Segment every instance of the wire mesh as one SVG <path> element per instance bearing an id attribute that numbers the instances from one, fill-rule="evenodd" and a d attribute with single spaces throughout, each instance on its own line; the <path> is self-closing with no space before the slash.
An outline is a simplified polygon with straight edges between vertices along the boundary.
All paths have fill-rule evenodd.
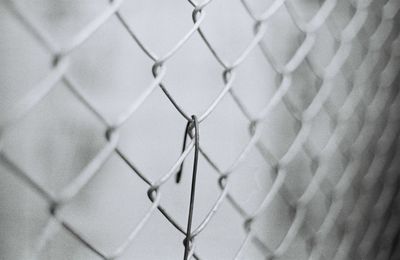
<path id="1" fill-rule="evenodd" d="M 153 8 L 160 8 L 156 15 L 144 8 L 145 2 L 129 8 L 123 0 L 87 4 L 97 14 L 84 18 L 83 27 L 61 40 L 51 34 L 43 14 L 25 2 L 3 1 L 4 11 L 17 26 L 38 43 L 44 55 L 43 62 L 48 69 L 43 78 L 23 91 L 16 101 L 5 103 L 0 121 L 1 137 L 0 164 L 4 175 L 17 176 L 19 183 L 33 191 L 45 204 L 47 215 L 44 225 L 35 223 L 39 230 L 27 257 L 41 260 L 62 231 L 90 252 L 90 256 L 68 256 L 68 247 L 61 250 L 67 259 L 130 259 L 135 258 L 130 249 L 143 238 L 150 251 L 161 250 L 154 237 L 169 237 L 149 228 L 155 215 L 162 216 L 159 225 L 169 226 L 168 232 L 179 234 L 179 253 L 162 252 L 159 258 L 174 259 L 177 254 L 187 259 L 397 259 L 396 245 L 399 227 L 398 183 L 399 121 L 398 61 L 400 53 L 400 39 L 397 20 L 400 4 L 397 0 L 379 1 L 289 1 L 281 0 L 257 2 L 244 0 L 233 3 L 219 0 L 155 3 Z M 72 95 L 85 112 L 95 117 L 97 132 L 102 132 L 105 141 L 88 162 L 61 186 L 49 187 L 33 167 L 22 166 L 21 156 L 11 157 L 7 140 L 9 134 L 19 136 L 19 123 L 28 122 L 24 132 L 30 127 L 27 116 L 61 87 L 64 92 L 55 103 L 70 102 L 65 96 Z M 133 101 L 121 102 L 122 110 L 110 116 L 106 102 L 101 105 L 85 87 L 78 73 L 80 51 L 95 52 L 92 47 L 83 47 L 97 32 L 107 25 L 114 30 L 123 29 L 126 41 L 136 49 L 135 55 L 128 59 L 147 60 L 142 66 L 153 77 L 145 87 L 135 88 Z M 79 196 L 93 184 L 92 190 L 119 190 L 110 183 L 99 184 L 95 179 L 106 167 L 110 173 L 120 171 L 122 166 L 107 168 L 112 160 L 122 162 L 130 174 L 141 179 L 132 188 L 140 191 L 142 196 L 126 195 L 138 218 L 123 224 L 124 235 L 112 248 L 103 244 L 70 216 L 83 208 L 64 209 L 80 200 Z M 129 150 L 134 148 L 126 134 L 142 138 L 145 133 L 123 130 L 132 124 L 141 126 L 143 120 L 161 132 L 177 122 L 180 131 L 167 142 L 167 136 L 155 137 L 155 149 L 184 146 L 182 153 L 173 155 L 174 161 L 165 171 L 153 174 L 139 168 Z M 193 100 L 204 98 L 199 92 L 207 90 L 201 84 L 179 95 L 168 76 L 174 73 L 174 59 L 187 55 L 184 66 L 194 67 L 198 53 L 183 50 L 193 41 L 202 46 L 210 56 L 209 71 L 222 78 L 221 82 L 211 79 L 212 100 L 200 109 L 191 107 Z M 172 28 L 164 34 L 160 28 L 155 33 L 150 25 L 140 31 L 150 33 L 165 51 L 155 52 L 131 21 L 132 17 L 150 17 L 158 23 L 157 16 L 175 8 L 181 13 L 181 8 L 192 18 L 191 24 L 179 38 L 180 28 Z M 209 12 L 215 12 L 221 24 L 230 23 L 219 17 L 239 9 L 246 13 L 237 17 L 240 23 L 246 19 L 247 45 L 233 55 L 225 55 L 226 42 L 236 47 L 236 38 L 220 39 L 223 44 L 217 47 L 218 27 L 210 36 L 209 29 L 218 24 L 207 24 Z M 239 126 L 226 124 L 220 117 L 232 117 L 234 121 L 244 122 L 248 136 L 236 156 L 222 167 L 223 155 L 231 147 L 223 147 L 211 152 L 209 143 L 219 146 L 218 138 L 203 133 L 208 121 L 213 121 L 223 134 Z M 269 95 L 252 90 L 255 81 L 242 82 L 241 76 L 253 54 L 266 65 L 248 69 L 269 78 L 260 84 Z M 158 90 L 173 109 L 176 120 L 169 124 L 170 117 L 149 100 Z M 182 186 L 185 192 L 175 192 L 173 196 L 184 197 L 185 206 L 178 218 L 175 205 L 166 202 L 171 185 Z M 270 181 L 254 180 L 254 169 L 240 169 L 256 157 L 266 165 L 260 173 Z M 236 220 L 232 233 L 240 241 L 233 243 L 229 237 L 202 234 L 209 232 L 221 233 L 228 232 L 221 226 L 231 218 Z M 144 115 L 142 121 L 134 117 L 149 102 L 159 116 Z M 246 186 L 244 193 L 236 193 L 237 185 L 249 179 L 262 187 L 260 191 Z M 156 165 L 160 160 L 155 150 L 145 162 Z M 207 178 L 220 190 L 213 192 L 200 181 Z M 207 196 L 207 210 L 196 210 L 198 201 Z M 107 231 L 93 220 L 93 228 L 107 238 Z M 219 255 L 204 245 L 204 240 L 221 251 L 230 251 Z M 181 65 L 177 69 L 179 77 L 190 78 L 194 75 L 184 73 Z M 255 106 L 249 91 L 260 98 L 262 105 Z M 51 125 L 41 122 L 47 130 L 46 139 L 53 135 Z M 78 113 L 67 111 L 73 121 L 82 121 Z M 4 204 L 4 212 L 11 212 L 16 203 Z M 292 134 L 278 135 L 275 120 L 282 123 L 280 131 Z M 182 180 L 183 184 L 170 184 L 177 173 Z M 95 55 L 89 65 L 96 69 L 100 66 Z M 94 153 L 81 149 L 78 158 Z M 111 80 L 108 91 L 119 90 Z M 3 92 L 13 93 L 19 90 L 5 87 Z M 228 99 L 233 108 L 220 107 Z M 141 70 L 133 66 L 132 73 L 139 74 Z M 67 142 L 74 142 L 73 134 L 68 136 Z M 101 41 L 95 41 L 92 46 L 102 46 Z M 204 188 L 195 190 L 196 181 Z M 148 232 L 149 241 L 140 236 Z M 188 171 L 193 166 L 193 181 Z M 239 28 L 234 34 L 243 38 Z M 36 59 L 28 66 L 34 70 Z M 49 8 L 52 15 L 61 15 Z M 45 211 L 34 206 L 33 211 Z M 215 222 L 218 215 L 224 220 Z M 17 77 L 25 77 L 17 70 Z M 157 123 L 165 115 L 167 120 Z M 50 254 L 49 259 L 60 259 Z M 21 251 L 24 245 L 15 245 Z M 75 16 L 67 16 L 67 22 Z"/>

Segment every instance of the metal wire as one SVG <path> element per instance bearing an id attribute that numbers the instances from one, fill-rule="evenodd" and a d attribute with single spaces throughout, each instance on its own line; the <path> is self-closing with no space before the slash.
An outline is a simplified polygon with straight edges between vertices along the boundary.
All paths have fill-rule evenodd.
<path id="1" fill-rule="evenodd" d="M 212 0 L 199 3 L 188 1 L 192 8 L 193 26 L 165 54 L 156 54 L 145 44 L 122 13 L 123 1 L 109 1 L 108 6 L 66 43 L 58 43 L 35 20 L 23 6 L 13 1 L 7 1 L 5 5 L 13 15 L 53 58 L 50 73 L 9 109 L 0 122 L 0 131 L 2 135 L 26 115 L 63 81 L 68 89 L 85 108 L 102 122 L 106 128 L 105 136 L 106 144 L 81 172 L 65 187 L 55 194 L 47 190 L 38 181 L 0 150 L 0 163 L 45 200 L 49 210 L 49 221 L 38 240 L 35 258 L 62 228 L 101 259 L 116 259 L 122 257 L 157 209 L 175 229 L 184 236 L 184 259 L 200 259 L 201 249 L 196 248 L 196 237 L 210 227 L 210 223 L 223 204 L 228 202 L 241 217 L 245 236 L 234 254 L 234 259 L 247 259 L 245 255 L 251 244 L 265 259 L 288 259 L 287 254 L 297 238 L 306 242 L 306 259 L 397 259 L 395 247 L 399 239 L 399 207 L 397 201 L 399 195 L 398 160 L 400 155 L 399 122 L 400 93 L 397 80 L 400 40 L 396 20 L 400 6 L 398 0 L 387 0 L 377 11 L 373 1 L 349 1 L 331 0 L 321 1 L 318 11 L 306 22 L 293 1 L 275 0 L 262 12 L 256 12 L 246 0 L 239 1 L 253 23 L 253 37 L 236 59 L 229 61 L 220 54 L 203 28 L 207 9 L 211 7 Z M 138 97 L 117 117 L 110 119 L 100 111 L 69 72 L 71 55 L 113 16 L 117 17 L 119 24 L 131 38 L 136 46 L 152 61 L 151 71 L 154 79 Z M 147 193 L 151 205 L 123 242 L 109 253 L 97 246 L 77 228 L 67 222 L 59 209 L 68 204 L 95 176 L 112 155 L 116 155 L 148 186 Z M 168 171 L 156 180 L 152 180 L 120 149 L 120 129 L 148 99 L 158 86 L 178 113 L 187 123 L 182 152 Z M 191 116 L 170 91 L 165 79 L 168 64 L 196 33 L 222 69 L 223 84 L 219 93 L 201 113 Z M 199 138 L 199 131 L 227 95 L 231 97 L 235 105 L 247 120 L 249 130 L 249 140 L 233 162 L 222 170 Z M 239 69 L 257 48 L 275 72 L 279 81 L 271 98 L 261 110 L 251 113 L 245 100 L 233 90 Z M 230 189 L 232 176 L 239 174 L 238 169 L 254 152 L 258 153 L 270 167 L 272 182 L 260 204 L 250 213 Z M 161 189 L 176 173 L 176 182 L 180 181 L 184 163 L 193 149 L 195 154 L 188 219 L 186 230 L 161 202 Z M 303 39 L 285 65 L 280 63 L 265 41 L 270 20 L 279 12 L 287 13 Z M 219 194 L 209 211 L 196 227 L 192 227 L 197 166 L 200 155 L 218 174 Z M 263 135 L 269 131 L 268 120 L 280 105 L 284 105 L 299 125 L 295 137 L 282 156 L 278 156 L 263 142 Z M 261 219 L 277 199 L 286 205 L 292 214 L 290 226 L 281 228 L 284 234 L 277 245 L 269 245 L 256 231 L 255 222 Z M 305 109 L 298 108 L 289 95 L 297 85 L 295 75 L 299 69 L 305 69 L 319 82 L 312 100 Z M 312 162 L 309 173 L 309 182 L 299 196 L 287 182 L 289 175 L 297 174 L 288 167 L 299 154 L 305 154 Z M 331 35 L 337 47 L 326 67 L 320 67 L 310 54 L 319 40 L 318 34 L 322 31 Z M 328 141 L 320 150 L 312 146 L 311 141 L 316 119 L 321 114 L 327 114 L 331 125 Z M 314 199 L 321 194 L 325 197 L 327 212 L 320 225 L 316 225 L 307 217 L 313 206 Z M 336 7 L 343 2 L 350 2 L 353 11 L 343 29 L 338 29 L 333 13 L 341 11 Z M 337 169 L 341 172 L 337 183 L 328 180 L 330 163 L 334 157 L 340 157 L 343 164 Z M 339 107 L 331 100 L 335 90 L 340 83 L 347 86 L 348 93 Z M 345 65 L 355 52 L 359 43 L 362 47 L 360 64 L 350 70 Z M 380 22 L 366 40 L 360 36 L 368 29 L 367 22 L 375 15 Z M 331 256 L 327 251 L 329 236 L 337 231 L 338 244 Z M 356 192 L 350 213 L 343 213 L 348 201 L 348 192 Z M 355 120 L 361 127 L 354 132 L 350 126 Z M 345 82 L 338 81 L 339 75 Z M 382 118 L 383 124 L 377 123 Z"/>

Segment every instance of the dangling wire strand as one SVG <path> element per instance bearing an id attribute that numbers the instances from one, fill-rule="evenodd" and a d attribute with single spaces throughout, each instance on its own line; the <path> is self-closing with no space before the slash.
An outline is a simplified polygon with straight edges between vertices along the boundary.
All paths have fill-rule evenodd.
<path id="1" fill-rule="evenodd" d="M 192 181 L 191 188 L 190 199 L 188 219 L 187 226 L 186 237 L 184 241 L 185 248 L 184 253 L 184 260 L 187 260 L 189 255 L 190 249 L 191 231 L 193 212 L 194 206 L 195 192 L 196 184 L 197 168 L 198 164 L 199 146 L 199 131 L 197 117 L 194 115 L 192 115 L 192 121 L 188 123 L 186 128 L 184 142 L 184 148 L 187 139 L 188 131 L 190 130 L 190 126 L 192 123 L 195 131 L 194 139 L 195 143 L 194 159 L 193 168 Z M 177 174 L 177 182 L 179 182 L 182 172 L 180 169 L 179 174 L 179 180 Z"/>
<path id="2" fill-rule="evenodd" d="M 190 127 L 192 123 L 192 121 L 188 121 L 185 130 L 184 135 L 184 139 L 182 149 L 182 154 L 185 150 L 186 144 L 187 143 L 187 139 L 190 129 Z M 177 173 L 176 174 L 176 183 L 179 183 L 181 179 L 182 173 L 184 163 L 183 161 Z M 192 117 L 193 119 L 193 116 Z"/>

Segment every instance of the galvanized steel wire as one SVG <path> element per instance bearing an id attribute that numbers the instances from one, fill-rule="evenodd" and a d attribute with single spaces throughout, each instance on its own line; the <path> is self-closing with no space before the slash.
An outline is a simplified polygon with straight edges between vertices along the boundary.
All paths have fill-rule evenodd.
<path id="1" fill-rule="evenodd" d="M 235 253 L 235 259 L 245 259 L 245 252 L 251 243 L 267 259 L 286 259 L 285 254 L 298 236 L 306 242 L 307 259 L 395 259 L 392 242 L 399 228 L 398 177 L 400 104 L 397 78 L 400 49 L 400 37 L 396 25 L 396 18 L 400 5 L 397 0 L 389 0 L 383 3 L 380 10 L 374 10 L 374 1 L 350 1 L 354 8 L 345 27 L 338 33 L 330 17 L 341 0 L 320 1 L 319 10 L 306 22 L 295 6 L 294 1 L 275 0 L 264 10 L 253 10 L 248 0 L 240 0 L 242 6 L 253 22 L 253 37 L 236 59 L 228 60 L 220 55 L 202 27 L 208 7 L 216 0 L 210 0 L 199 3 L 191 0 L 193 25 L 166 53 L 156 54 L 141 39 L 120 11 L 125 3 L 121 0 L 109 1 L 107 7 L 68 41 L 61 43 L 54 40 L 17 1 L 9 1 L 5 5 L 13 15 L 53 58 L 50 73 L 42 80 L 33 85 L 30 92 L 11 107 L 0 123 L 1 134 L 20 121 L 62 81 L 68 89 L 108 130 L 104 133 L 106 144 L 82 171 L 66 187 L 54 194 L 47 190 L 28 172 L 23 171 L 20 166 L 0 150 L 0 163 L 47 202 L 50 218 L 38 243 L 37 254 L 41 251 L 57 232 L 60 227 L 67 231 L 78 241 L 102 259 L 117 259 L 123 255 L 154 213 L 159 210 L 175 229 L 186 237 L 183 247 L 185 254 L 184 259 L 202 259 L 202 252 L 196 249 L 196 237 L 204 231 L 224 203 L 229 203 L 240 214 L 246 235 Z M 110 119 L 98 109 L 69 72 L 70 58 L 73 52 L 93 35 L 112 15 L 116 17 L 134 43 L 152 62 L 151 72 L 154 78 L 140 95 L 117 117 Z M 90 238 L 82 234 L 79 229 L 68 223 L 59 212 L 62 207 L 70 202 L 94 177 L 112 155 L 118 155 L 148 188 L 147 195 L 152 204 L 142 215 L 142 219 L 130 232 L 125 241 L 112 251 L 106 251 L 92 243 Z M 137 168 L 120 147 L 120 129 L 145 102 L 157 87 L 161 89 L 178 114 L 187 121 L 188 126 L 185 135 L 189 138 L 183 150 L 169 170 L 155 181 Z M 219 86 L 220 92 L 205 110 L 192 117 L 177 101 L 165 81 L 169 60 L 179 55 L 180 49 L 197 33 L 222 70 L 223 85 Z M 209 212 L 197 226 L 192 226 L 191 217 L 195 200 L 191 201 L 191 207 L 187 229 L 163 206 L 161 188 L 176 174 L 193 150 L 197 156 L 201 156 L 219 175 L 218 182 L 220 193 Z M 202 123 L 206 121 L 225 96 L 230 96 L 248 122 L 249 140 L 234 162 L 225 169 L 221 169 L 202 144 L 201 133 Z M 254 114 L 250 112 L 246 104 L 234 89 L 238 69 L 255 49 L 260 50 L 277 75 L 278 80 L 275 92 L 264 108 Z M 237 169 L 255 150 L 273 170 L 273 184 L 260 204 L 253 212 L 247 212 L 230 191 L 230 179 Z M 282 8 L 289 14 L 303 40 L 286 64 L 280 64 L 264 39 L 269 21 Z M 281 103 L 285 106 L 299 124 L 296 136 L 284 154 L 278 157 L 261 140 L 262 135 L 269 130 L 266 120 Z M 263 212 L 268 211 L 276 197 L 281 197 L 291 211 L 292 221 L 280 242 L 275 247 L 268 244 L 254 232 L 253 223 L 263 217 Z M 286 95 L 297 85 L 293 75 L 300 67 L 305 67 L 318 79 L 319 85 L 310 104 L 303 110 L 296 107 Z M 295 196 L 286 182 L 288 175 L 297 173 L 288 171 L 288 166 L 300 152 L 307 154 L 312 161 L 310 182 L 300 196 Z M 320 68 L 309 55 L 318 40 L 317 34 L 321 30 L 327 30 L 335 39 L 335 52 L 327 66 Z M 309 144 L 316 117 L 322 113 L 328 114 L 331 125 L 329 141 L 320 149 L 316 149 Z M 320 226 L 316 228 L 307 217 L 307 213 L 313 205 L 313 199 L 321 189 L 326 197 L 328 211 Z M 337 183 L 330 183 L 329 191 L 321 186 L 330 172 L 328 166 L 329 161 L 336 155 L 341 157 L 343 170 Z M 339 82 L 336 76 L 344 74 L 349 93 L 340 107 L 332 103 L 331 96 Z M 351 71 L 345 71 L 344 65 L 355 51 L 356 42 L 363 46 L 360 65 Z M 339 229 L 340 240 L 333 256 L 327 256 L 325 250 L 329 233 Z M 367 24 L 370 15 L 377 16 L 380 22 L 372 34 L 364 41 L 358 37 Z M 346 202 L 345 195 L 353 186 L 358 190 L 351 212 L 347 215 L 340 214 Z M 349 139 L 349 123 L 356 118 L 361 128 Z M 383 125 L 375 123 L 381 118 L 385 118 Z M 365 160 L 367 152 L 373 152 L 369 160 Z M 193 200 L 196 171 L 194 165 Z M 183 178 L 190 178 L 185 172 Z M 202 178 L 201 172 L 197 178 Z"/>

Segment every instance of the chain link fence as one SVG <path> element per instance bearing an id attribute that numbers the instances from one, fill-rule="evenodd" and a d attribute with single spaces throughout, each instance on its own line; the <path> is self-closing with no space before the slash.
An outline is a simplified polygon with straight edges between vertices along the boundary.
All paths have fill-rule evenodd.
<path id="1" fill-rule="evenodd" d="M 301 1 L 210 0 L 201 2 L 190 1 L 56 1 L 37 0 L 33 1 L 1 1 L 2 67 L 1 73 L 0 164 L 1 174 L 0 259 L 349 259 L 398 259 L 400 255 L 396 247 L 399 237 L 399 104 L 398 77 L 400 48 L 399 15 L 400 2 L 396 0 L 358 1 L 343 0 Z"/>

